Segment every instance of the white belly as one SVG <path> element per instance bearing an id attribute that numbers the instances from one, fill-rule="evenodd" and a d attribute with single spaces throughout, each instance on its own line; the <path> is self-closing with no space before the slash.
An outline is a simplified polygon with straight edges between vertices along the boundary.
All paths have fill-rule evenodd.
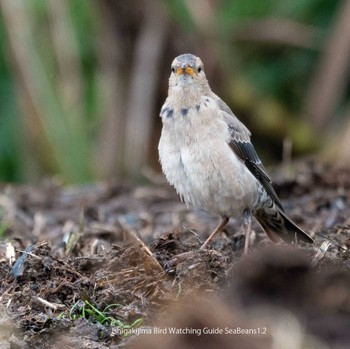
<path id="1" fill-rule="evenodd" d="M 252 207 L 257 194 L 258 183 L 254 177 L 241 161 L 238 159 L 224 139 L 221 140 L 209 138 L 205 139 L 196 139 L 188 145 L 178 144 L 174 138 L 169 136 L 168 132 L 162 132 L 162 135 L 159 146 L 159 153 L 163 171 L 166 176 L 169 183 L 173 185 L 186 204 L 203 209 L 214 214 L 240 217 L 244 209 Z"/>

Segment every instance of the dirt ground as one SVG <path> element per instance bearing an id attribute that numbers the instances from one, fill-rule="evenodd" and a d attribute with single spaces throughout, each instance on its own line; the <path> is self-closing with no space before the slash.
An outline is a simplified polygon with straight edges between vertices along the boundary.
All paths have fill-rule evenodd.
<path id="1" fill-rule="evenodd" d="M 135 187 L 127 184 L 105 183 L 76 187 L 61 186 L 56 180 L 48 180 L 39 187 L 2 185 L 0 191 L 0 348 L 138 348 L 294 348 L 350 348 L 350 177 L 348 168 L 331 166 L 307 160 L 295 164 L 292 169 L 278 168 L 271 173 L 276 189 L 290 217 L 315 238 L 315 246 L 297 246 L 272 245 L 254 221 L 250 255 L 242 256 L 244 237 L 241 221 L 232 219 L 225 231 L 207 251 L 199 250 L 200 245 L 217 223 L 217 218 L 186 209 L 172 189 L 164 184 Z"/>

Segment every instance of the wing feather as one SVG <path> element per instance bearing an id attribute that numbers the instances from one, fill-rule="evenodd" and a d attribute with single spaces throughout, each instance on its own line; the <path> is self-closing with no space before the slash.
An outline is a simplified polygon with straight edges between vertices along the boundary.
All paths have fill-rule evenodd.
<path id="1" fill-rule="evenodd" d="M 281 203 L 272 185 L 272 183 L 253 145 L 250 140 L 250 131 L 246 128 L 244 124 L 239 121 L 225 102 L 222 101 L 219 97 L 215 95 L 215 98 L 226 122 L 227 122 L 231 135 L 231 137 L 229 145 L 238 157 L 244 162 L 246 166 L 255 177 L 261 184 L 280 209 L 284 211 Z"/>

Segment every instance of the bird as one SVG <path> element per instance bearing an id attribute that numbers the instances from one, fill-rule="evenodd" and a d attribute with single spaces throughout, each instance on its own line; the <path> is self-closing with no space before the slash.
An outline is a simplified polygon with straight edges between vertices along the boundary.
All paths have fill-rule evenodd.
<path id="1" fill-rule="evenodd" d="M 200 58 L 190 53 L 180 55 L 173 60 L 170 73 L 168 95 L 160 111 L 162 127 L 158 148 L 160 164 L 167 181 L 175 188 L 181 199 L 189 207 L 203 210 L 220 217 L 220 222 L 199 249 L 207 249 L 229 222 L 230 217 L 243 218 L 245 234 L 244 253 L 248 254 L 252 219 L 256 219 L 269 239 L 276 243 L 282 241 L 289 243 L 300 242 L 313 243 L 313 239 L 292 221 L 287 215 L 273 187 L 270 179 L 251 141 L 251 131 L 238 119 L 225 102 L 212 91 L 205 74 L 203 63 Z"/>

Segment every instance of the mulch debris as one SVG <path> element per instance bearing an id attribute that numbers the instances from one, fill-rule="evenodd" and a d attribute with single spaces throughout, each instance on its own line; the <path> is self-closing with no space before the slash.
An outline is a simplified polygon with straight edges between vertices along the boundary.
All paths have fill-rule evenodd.
<path id="1" fill-rule="evenodd" d="M 242 256 L 244 236 L 240 220 L 232 219 L 225 231 L 206 252 L 198 248 L 218 222 L 218 218 L 186 208 L 171 188 L 163 184 L 138 187 L 117 183 L 104 183 L 75 187 L 62 186 L 56 179 L 46 181 L 39 187 L 3 184 L 0 188 L 0 336 L 0 348 L 92 348 L 233 348 L 348 348 L 350 341 L 350 180 L 348 168 L 307 160 L 295 164 L 294 171 L 281 166 L 272 172 L 275 187 L 290 217 L 315 238 L 315 246 L 275 246 L 268 241 L 255 221 L 253 225 L 250 255 Z M 181 329 L 187 333 L 175 333 Z"/>

